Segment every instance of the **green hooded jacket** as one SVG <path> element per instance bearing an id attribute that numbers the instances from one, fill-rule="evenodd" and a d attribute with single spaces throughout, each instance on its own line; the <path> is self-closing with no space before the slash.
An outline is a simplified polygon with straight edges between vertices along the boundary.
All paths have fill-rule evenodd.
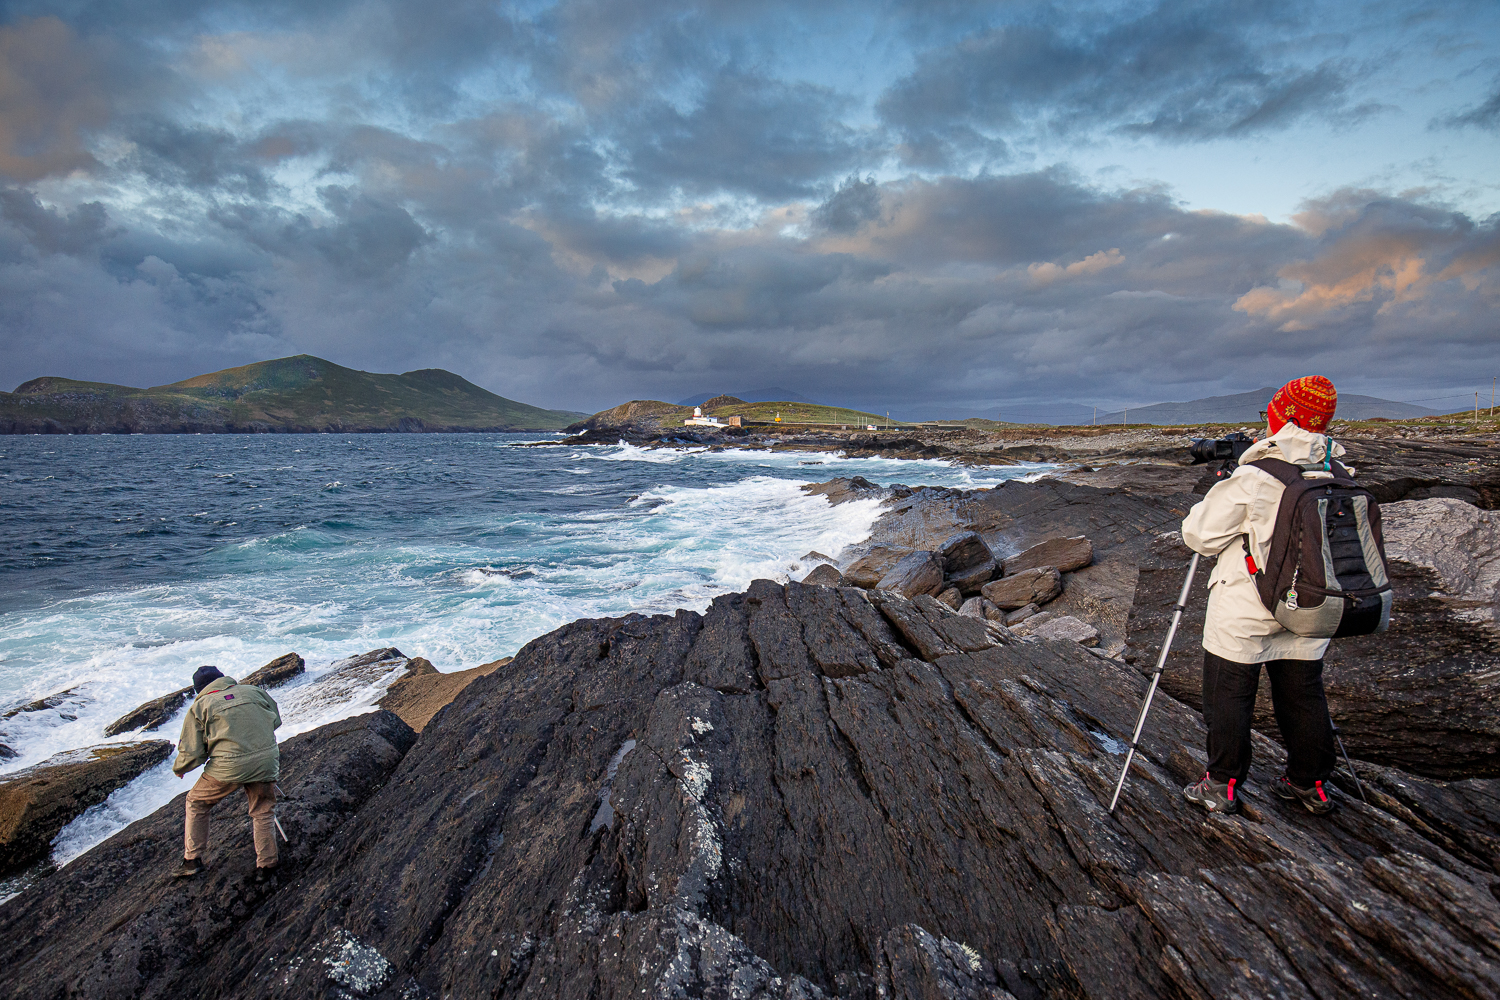
<path id="1" fill-rule="evenodd" d="M 259 687 L 240 684 L 230 677 L 224 676 L 215 679 L 197 695 L 184 720 L 173 772 L 180 776 L 208 760 L 205 775 L 230 783 L 273 782 L 279 779 L 279 750 L 274 732 L 282 722 L 275 701 Z"/>

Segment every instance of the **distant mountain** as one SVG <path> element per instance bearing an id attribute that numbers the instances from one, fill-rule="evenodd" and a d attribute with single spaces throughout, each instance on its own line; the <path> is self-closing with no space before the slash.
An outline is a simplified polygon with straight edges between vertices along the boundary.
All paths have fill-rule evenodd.
<path id="1" fill-rule="evenodd" d="M 399 374 L 378 374 L 349 369 L 307 354 L 224 370 L 149 389 L 52 377 L 33 378 L 10 393 L 0 393 L 0 433 L 157 433 L 515 431 L 559 430 L 587 414 L 539 408 L 498 396 L 442 369 L 426 369 Z"/>
<path id="2" fill-rule="evenodd" d="M 772 387 L 751 391 L 726 393 L 714 392 L 703 393 L 679 402 L 677 406 L 699 406 L 710 399 L 722 395 L 727 395 L 735 397 L 746 402 L 796 402 L 814 405 L 815 401 L 791 390 L 779 387 Z"/>
<path id="3" fill-rule="evenodd" d="M 1260 412 L 1265 409 L 1276 389 L 1271 386 L 1249 392 L 1205 398 L 1184 402 L 1166 402 L 1098 415 L 1099 423 L 1119 423 L 1128 418 L 1129 424 L 1180 425 L 1207 423 L 1256 423 L 1261 420 Z M 1339 394 L 1337 406 L 1337 417 L 1349 420 L 1378 418 L 1405 419 L 1434 415 L 1441 412 L 1416 405 L 1355 394 Z"/>

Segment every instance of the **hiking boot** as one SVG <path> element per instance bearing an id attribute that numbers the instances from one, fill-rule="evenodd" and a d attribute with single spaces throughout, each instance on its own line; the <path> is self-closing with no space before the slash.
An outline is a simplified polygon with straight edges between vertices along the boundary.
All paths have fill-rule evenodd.
<path id="1" fill-rule="evenodd" d="M 254 882 L 258 885 L 275 880 L 277 872 L 277 865 L 270 865 L 272 866 L 258 867 L 255 869 Z"/>
<path id="2" fill-rule="evenodd" d="M 1283 775 L 1273 784 L 1272 791 L 1279 797 L 1288 801 L 1300 801 L 1309 812 L 1318 815 L 1322 815 L 1332 812 L 1336 807 L 1336 803 L 1330 798 L 1325 790 L 1323 781 L 1316 781 L 1312 788 L 1303 788 L 1294 784 L 1287 776 Z"/>
<path id="3" fill-rule="evenodd" d="M 1214 782 L 1207 772 L 1201 781 L 1183 788 L 1183 795 L 1189 801 L 1199 805 L 1208 811 L 1226 814 L 1233 814 L 1239 812 L 1240 804 L 1236 796 L 1236 787 L 1237 779 L 1232 779 L 1227 783 Z"/>
<path id="4" fill-rule="evenodd" d="M 191 877 L 196 875 L 203 871 L 205 867 L 200 859 L 195 858 L 193 859 L 184 859 L 180 868 L 173 873 L 174 877 L 179 878 Z"/>

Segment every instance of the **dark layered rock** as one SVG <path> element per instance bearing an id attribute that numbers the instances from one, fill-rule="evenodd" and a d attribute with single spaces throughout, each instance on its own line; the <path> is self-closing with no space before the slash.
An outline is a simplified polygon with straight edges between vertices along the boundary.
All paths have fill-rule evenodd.
<path id="1" fill-rule="evenodd" d="M 934 594 L 941 590 L 943 585 L 943 562 L 933 552 L 917 551 L 907 553 L 896 561 L 876 585 L 876 589 L 894 591 L 908 598 L 923 594 Z"/>
<path id="2" fill-rule="evenodd" d="M 1161 694 L 1117 811 L 1105 811 L 1147 681 L 1135 671 L 1069 643 L 1025 639 L 923 597 L 758 581 L 744 594 L 717 598 L 707 613 L 576 622 L 527 645 L 512 663 L 474 681 L 437 717 L 383 785 L 269 894 L 228 880 L 183 888 L 164 906 L 151 862 L 174 849 L 180 803 L 115 838 L 68 867 L 49 888 L 0 909 L 3 996 L 430 997 L 903 997 L 1075 1000 L 1163 997 L 1493 996 L 1500 987 L 1496 783 L 1433 783 L 1370 767 L 1370 805 L 1334 789 L 1340 810 L 1322 819 L 1264 793 L 1283 764 L 1275 744 L 1259 736 L 1242 818 L 1209 817 L 1181 800 L 1180 786 L 1201 772 L 1204 731 L 1196 712 Z"/>
<path id="3" fill-rule="evenodd" d="M 981 591 L 984 597 L 1002 610 L 1010 610 L 1024 607 L 1031 604 L 1041 605 L 1050 602 L 1062 593 L 1063 587 L 1060 573 L 1056 567 L 1047 566 L 1023 570 L 1013 575 L 986 584 Z"/>
<path id="4" fill-rule="evenodd" d="M 1437 498 L 1459 499 L 1488 510 L 1500 509 L 1500 456 L 1493 436 L 1475 435 L 1424 438 L 1415 433 L 1399 436 L 1341 439 L 1347 450 L 1346 460 L 1356 468 L 1358 481 L 1372 491 L 1380 503 Z"/>
<path id="5" fill-rule="evenodd" d="M 0 781 L 0 876 L 47 858 L 53 838 L 73 819 L 170 755 L 173 745 L 165 740 L 95 746 L 56 755 L 33 767 L 6 775 Z"/>
<path id="6" fill-rule="evenodd" d="M 283 742 L 278 816 L 290 839 L 281 846 L 278 883 L 258 886 L 253 882 L 254 856 L 244 796 L 232 795 L 213 809 L 207 871 L 189 880 L 174 880 L 170 874 L 182 855 L 183 796 L 133 824 L 0 907 L 0 966 L 5 969 L 0 996 L 33 998 L 235 996 L 268 986 L 211 978 L 228 956 L 260 952 L 261 944 L 241 931 L 261 913 L 290 905 L 300 895 L 296 884 L 341 837 L 343 825 L 385 782 L 416 736 L 390 712 L 376 712 L 325 726 Z"/>
<path id="7" fill-rule="evenodd" d="M 1012 575 L 1027 569 L 1051 566 L 1063 572 L 1080 569 L 1090 564 L 1094 556 L 1092 543 L 1084 535 L 1067 538 L 1053 538 L 1032 546 L 1017 555 L 1005 558 L 1003 570 L 1006 575 Z"/>
<path id="8" fill-rule="evenodd" d="M 1500 775 L 1500 718 L 1493 708 L 1500 695 L 1500 628 L 1495 627 L 1500 608 L 1500 524 L 1494 514 L 1450 498 L 1382 504 L 1385 540 L 1395 600 L 1390 629 L 1384 633 L 1332 641 L 1325 658 L 1324 681 L 1331 711 L 1352 754 L 1428 776 L 1446 778 Z M 1154 665 L 1191 556 L 1177 535 L 1161 537 L 1142 566 L 1130 627 L 1130 657 L 1142 670 Z M 1201 638 L 1212 560 L 1203 560 L 1163 680 L 1163 688 L 1191 705 L 1201 703 Z M 1256 712 L 1257 724 L 1270 734 L 1276 733 L 1267 685 L 1262 685 Z"/>

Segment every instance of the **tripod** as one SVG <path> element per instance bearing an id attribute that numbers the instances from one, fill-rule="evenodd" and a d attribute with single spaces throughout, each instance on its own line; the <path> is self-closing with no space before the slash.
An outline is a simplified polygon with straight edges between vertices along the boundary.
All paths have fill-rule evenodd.
<path id="1" fill-rule="evenodd" d="M 1128 754 L 1109 807 L 1109 813 L 1113 813 L 1121 793 L 1131 764 L 1138 748 L 1143 728 L 1181 618 L 1186 609 L 1186 603 L 1200 560 L 1200 555 L 1195 552 L 1193 556 L 1176 605 L 1170 627 L 1164 641 L 1154 669 L 1149 689 L 1141 710 L 1129 747 Z"/>

